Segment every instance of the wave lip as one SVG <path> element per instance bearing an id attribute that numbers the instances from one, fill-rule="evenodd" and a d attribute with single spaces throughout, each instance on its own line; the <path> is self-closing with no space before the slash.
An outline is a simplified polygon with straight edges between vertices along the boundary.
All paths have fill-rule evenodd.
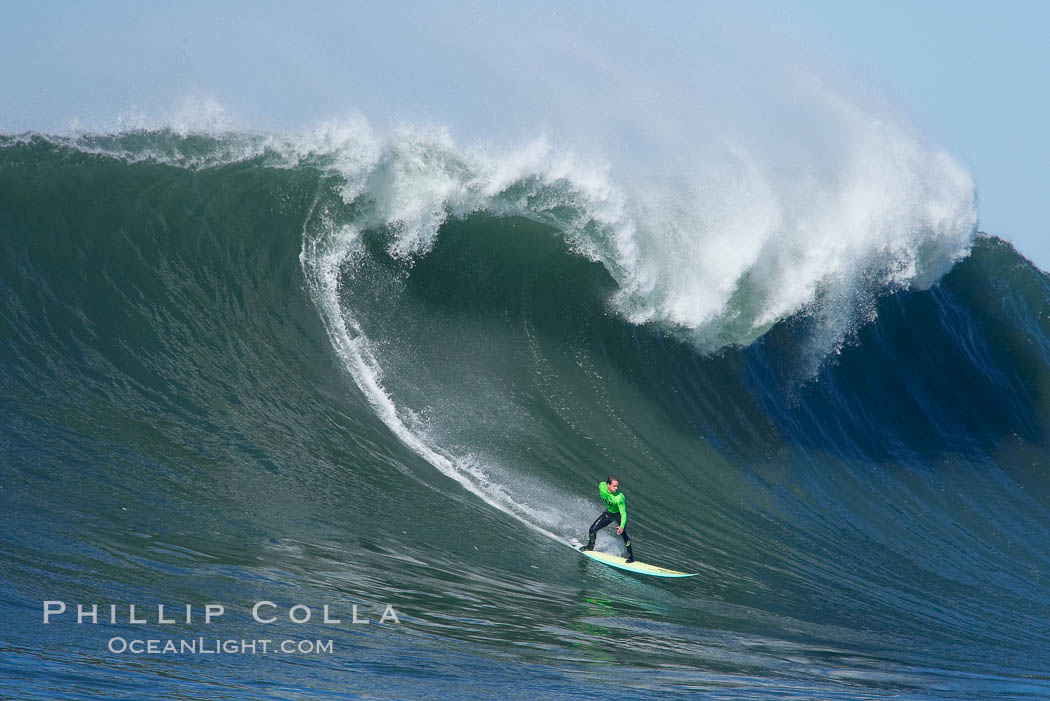
<path id="1" fill-rule="evenodd" d="M 707 352 L 751 343 L 779 321 L 801 313 L 814 320 L 813 349 L 818 357 L 833 351 L 874 312 L 874 298 L 887 290 L 930 286 L 970 250 L 978 225 L 973 176 L 948 152 L 931 145 L 904 120 L 849 99 L 826 84 L 804 75 L 791 77 L 793 99 L 803 105 L 785 121 L 806 119 L 823 127 L 819 139 L 800 129 L 791 148 L 780 152 L 764 137 L 731 132 L 696 137 L 683 130 L 677 143 L 655 146 L 651 162 L 590 146 L 584 152 L 544 134 L 503 147 L 484 142 L 458 144 L 450 126 L 416 127 L 405 125 L 379 134 L 363 116 L 325 122 L 293 135 L 241 130 L 217 102 L 200 100 L 165 122 L 132 113 L 112 131 L 41 137 L 82 152 L 119 158 L 127 162 L 152 161 L 195 170 L 248 162 L 284 168 L 313 167 L 336 173 L 343 179 L 340 224 L 360 232 L 379 229 L 388 231 L 387 254 L 400 260 L 428 254 L 446 220 L 479 212 L 531 218 L 555 226 L 576 252 L 602 264 L 620 288 L 609 300 L 611 309 L 633 324 L 657 324 Z M 678 148 L 680 158 L 664 158 Z"/>
<path id="2" fill-rule="evenodd" d="M 387 253 L 398 260 L 427 255 L 448 217 L 464 217 L 476 212 L 532 218 L 557 228 L 576 252 L 603 265 L 620 288 L 609 301 L 612 309 L 632 324 L 652 323 L 678 334 L 706 352 L 751 343 L 776 323 L 799 313 L 815 318 L 822 331 L 814 334 L 813 350 L 826 355 L 860 324 L 871 320 L 876 296 L 890 290 L 931 285 L 968 253 L 978 228 L 973 177 L 946 152 L 927 150 L 907 131 L 866 123 L 857 115 L 856 138 L 841 163 L 827 170 L 769 169 L 743 150 L 684 175 L 659 179 L 622 176 L 610 162 L 584 163 L 577 155 L 539 139 L 508 151 L 458 147 L 447 131 L 421 132 L 403 129 L 381 138 L 365 128 L 349 150 L 369 156 L 332 159 L 345 181 L 344 200 L 353 213 L 342 222 L 357 232 L 380 229 L 388 232 Z"/>

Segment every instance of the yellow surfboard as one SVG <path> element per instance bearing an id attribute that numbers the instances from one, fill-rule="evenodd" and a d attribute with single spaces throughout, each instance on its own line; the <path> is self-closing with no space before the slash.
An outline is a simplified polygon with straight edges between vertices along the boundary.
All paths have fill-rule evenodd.
<path id="1" fill-rule="evenodd" d="M 638 561 L 627 563 L 625 558 L 598 551 L 580 551 L 586 556 L 603 564 L 628 571 L 646 575 L 670 578 L 678 578 L 696 576 L 700 573 L 685 573 Z"/>

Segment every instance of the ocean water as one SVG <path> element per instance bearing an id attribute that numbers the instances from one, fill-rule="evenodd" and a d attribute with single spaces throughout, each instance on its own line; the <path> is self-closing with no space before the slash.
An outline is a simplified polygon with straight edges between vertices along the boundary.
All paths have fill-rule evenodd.
<path id="1" fill-rule="evenodd" d="M 731 170 L 670 180 L 628 176 L 539 140 L 502 151 L 461 147 L 445 132 L 402 129 L 383 136 L 354 122 L 293 137 L 159 128 L 53 136 L 34 133 L 0 136 L 0 649 L 0 695 L 15 698 L 222 698 L 619 697 L 993 699 L 1050 696 L 1048 420 L 1050 416 L 1050 279 L 1000 238 L 978 233 L 972 178 L 948 156 L 906 140 L 831 173 Z M 600 512 L 596 484 L 613 472 L 622 481 L 636 558 L 699 575 L 664 582 L 605 568 L 566 548 Z M 124 640 L 326 641 L 331 648 L 305 652 L 154 654 L 112 650 Z M 99 623 L 76 622 L 76 605 L 99 605 Z M 255 603 L 270 601 L 274 622 L 252 620 Z M 619 538 L 607 531 L 598 548 L 619 553 Z M 68 607 L 44 624 L 46 601 Z M 223 604 L 223 615 L 205 623 L 206 605 Z"/>

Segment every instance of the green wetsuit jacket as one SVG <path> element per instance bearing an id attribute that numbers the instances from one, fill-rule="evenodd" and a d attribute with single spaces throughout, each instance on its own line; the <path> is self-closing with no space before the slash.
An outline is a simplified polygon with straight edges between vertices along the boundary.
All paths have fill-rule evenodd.
<path id="1" fill-rule="evenodd" d="M 625 528 L 627 517 L 627 513 L 625 501 L 625 497 L 621 492 L 611 493 L 608 489 L 607 483 L 604 481 L 599 483 L 598 487 L 601 498 L 605 502 L 608 512 L 613 513 L 619 512 L 620 516 L 620 528 Z"/>

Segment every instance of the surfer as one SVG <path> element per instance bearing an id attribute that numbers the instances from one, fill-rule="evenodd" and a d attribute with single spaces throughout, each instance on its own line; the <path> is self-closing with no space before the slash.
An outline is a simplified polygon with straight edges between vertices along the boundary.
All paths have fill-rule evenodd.
<path id="1" fill-rule="evenodd" d="M 598 484 L 599 493 L 606 506 L 606 510 L 598 516 L 589 528 L 589 537 L 587 545 L 579 547 L 581 551 L 593 550 L 598 531 L 619 519 L 617 534 L 621 535 L 627 552 L 626 563 L 634 562 L 630 539 L 626 530 L 627 513 L 624 494 L 618 492 L 619 482 L 615 476 L 610 475 L 607 480 Z"/>

